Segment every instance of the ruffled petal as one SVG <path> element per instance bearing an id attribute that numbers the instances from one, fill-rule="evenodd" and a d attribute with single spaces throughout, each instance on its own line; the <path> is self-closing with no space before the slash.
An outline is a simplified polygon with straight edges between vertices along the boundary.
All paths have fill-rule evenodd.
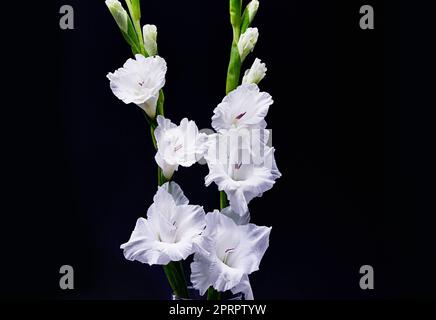
<path id="1" fill-rule="evenodd" d="M 109 73 L 107 77 L 110 81 L 110 86 L 115 96 L 127 104 L 134 103 L 143 109 L 150 117 L 154 118 L 156 111 L 156 106 L 160 90 L 165 84 L 165 77 L 167 69 L 166 63 L 164 59 L 160 57 L 145 57 L 141 55 L 136 55 L 134 59 L 128 59 L 124 64 L 122 68 L 120 68 L 113 73 Z"/>
<path id="2" fill-rule="evenodd" d="M 174 200 L 176 205 L 185 205 L 189 204 L 189 202 L 188 198 L 184 195 L 183 191 L 179 185 L 175 182 L 168 182 L 161 186 L 165 190 L 170 194 L 171 194 Z"/>
<path id="3" fill-rule="evenodd" d="M 170 259 L 167 255 L 162 253 L 157 247 L 159 243 L 156 238 L 157 237 L 155 233 L 147 220 L 140 217 L 137 221 L 135 228 L 128 242 L 120 246 L 123 250 L 125 258 L 134 262 L 134 260 L 151 265 L 157 264 L 160 265 L 165 265 L 169 263 Z"/>
<path id="4" fill-rule="evenodd" d="M 216 257 L 209 257 L 202 254 L 197 253 L 194 255 L 194 259 L 190 266 L 191 272 L 190 281 L 191 279 L 192 286 L 200 292 L 200 295 L 204 295 L 208 289 L 215 281 L 217 275 L 211 272 L 213 265 L 217 262 Z"/>
<path id="5" fill-rule="evenodd" d="M 250 213 L 248 210 L 245 214 L 241 215 L 240 215 L 233 211 L 231 207 L 230 206 L 225 208 L 220 212 L 231 219 L 238 225 L 245 225 L 249 223 L 250 221 Z"/>
<path id="6" fill-rule="evenodd" d="M 214 111 L 214 115 L 212 118 L 212 127 L 217 131 L 230 129 L 236 127 L 264 128 L 264 119 L 268 112 L 270 106 L 273 102 L 272 98 L 267 92 L 260 92 L 258 86 L 255 84 L 243 84 L 233 91 L 229 93 L 217 107 Z"/>
<path id="7" fill-rule="evenodd" d="M 248 275 L 244 275 L 242 279 L 241 278 L 241 282 L 232 289 L 231 290 L 233 294 L 243 293 L 245 298 L 245 300 L 254 300 L 254 298 L 251 286 Z"/>
<path id="8" fill-rule="evenodd" d="M 240 226 L 241 238 L 240 243 L 228 260 L 229 265 L 233 267 L 241 270 L 246 274 L 250 274 L 258 270 L 261 261 L 269 245 L 269 239 L 271 228 L 267 227 L 259 226 L 252 224 Z"/>
<path id="9" fill-rule="evenodd" d="M 171 179 L 174 173 L 174 172 L 178 170 L 178 165 L 172 165 L 166 162 L 160 153 L 161 152 L 157 152 L 155 156 L 155 160 L 158 165 L 162 170 L 162 172 L 167 180 Z"/>

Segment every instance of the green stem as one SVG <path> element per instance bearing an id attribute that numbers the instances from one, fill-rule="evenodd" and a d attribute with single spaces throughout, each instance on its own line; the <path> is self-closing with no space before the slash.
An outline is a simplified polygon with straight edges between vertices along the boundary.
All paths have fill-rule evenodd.
<path id="1" fill-rule="evenodd" d="M 237 45 L 237 41 L 235 38 L 232 44 L 232 45 L 228 70 L 226 82 L 226 94 L 227 94 L 235 89 L 239 86 L 240 80 L 240 75 L 242 63 Z"/>
<path id="2" fill-rule="evenodd" d="M 210 287 L 207 292 L 207 300 L 221 300 L 221 293 L 217 291 L 212 287 Z"/>
<path id="3" fill-rule="evenodd" d="M 189 296 L 184 275 L 180 273 L 183 272 L 181 268 L 181 262 L 171 262 L 163 267 L 163 268 L 174 294 L 178 297 L 188 300 Z"/>
<path id="4" fill-rule="evenodd" d="M 220 210 L 221 210 L 227 207 L 228 205 L 228 201 L 226 193 L 223 191 L 221 191 L 220 194 Z"/>

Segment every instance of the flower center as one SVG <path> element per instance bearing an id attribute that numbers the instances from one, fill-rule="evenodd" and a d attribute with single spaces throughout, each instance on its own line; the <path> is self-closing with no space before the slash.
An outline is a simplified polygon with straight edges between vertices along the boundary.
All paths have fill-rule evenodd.
<path id="1" fill-rule="evenodd" d="M 244 113 L 241 113 L 235 117 L 232 123 L 232 124 L 236 126 L 239 120 L 240 120 L 244 117 L 247 112 L 242 112 Z"/>
<path id="2" fill-rule="evenodd" d="M 244 181 L 248 179 L 253 173 L 253 169 L 251 165 L 247 164 L 243 164 L 242 162 L 240 163 L 234 164 L 231 174 L 232 179 L 236 181 Z"/>
<path id="3" fill-rule="evenodd" d="M 227 264 L 227 261 L 230 254 L 234 252 L 235 248 L 229 248 L 225 250 L 224 253 L 225 254 L 223 259 L 223 263 L 226 264 Z"/>
<path id="4" fill-rule="evenodd" d="M 248 112 L 244 112 L 240 114 L 234 119 L 238 120 L 242 119 L 242 117 Z"/>

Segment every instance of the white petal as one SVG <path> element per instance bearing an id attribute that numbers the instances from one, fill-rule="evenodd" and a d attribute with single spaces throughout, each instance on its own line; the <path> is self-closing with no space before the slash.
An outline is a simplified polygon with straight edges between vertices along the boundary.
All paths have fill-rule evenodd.
<path id="1" fill-rule="evenodd" d="M 231 290 L 233 294 L 237 294 L 242 292 L 244 294 L 245 300 L 254 300 L 254 298 L 251 286 L 248 275 L 244 275 L 244 277 L 242 278 L 240 283 Z"/>
<path id="2" fill-rule="evenodd" d="M 137 224 L 128 243 L 121 246 L 127 259 L 134 260 L 150 264 L 167 264 L 171 261 L 177 261 L 185 259 L 195 251 L 200 240 L 200 236 L 204 230 L 206 225 L 205 214 L 203 208 L 199 206 L 188 205 L 188 200 L 184 195 L 180 187 L 174 183 L 167 183 L 159 188 L 154 198 L 154 202 L 148 210 L 147 214 L 148 220 L 142 218 L 138 219 Z"/>
<path id="3" fill-rule="evenodd" d="M 229 93 L 217 107 L 214 111 L 214 115 L 212 118 L 212 126 L 217 131 L 230 129 L 236 127 L 264 128 L 264 119 L 268 112 L 270 106 L 273 102 L 272 98 L 267 92 L 260 92 L 258 86 L 255 84 L 243 84 L 233 91 Z"/>
<path id="4" fill-rule="evenodd" d="M 274 186 L 275 182 L 281 175 L 278 169 L 274 156 L 274 148 L 269 148 L 264 143 L 269 139 L 269 131 L 261 129 L 239 129 L 223 130 L 209 139 L 207 152 L 205 156 L 209 169 L 209 173 L 205 179 L 206 187 L 214 181 L 220 191 L 225 191 L 228 197 L 232 210 L 241 216 L 245 215 L 248 210 L 248 204 L 253 198 L 262 196 L 263 193 L 269 190 Z M 238 141 L 234 144 L 232 141 Z"/>
<path id="5" fill-rule="evenodd" d="M 155 234 L 150 225 L 146 219 L 141 218 L 138 219 L 134 230 L 128 242 L 120 246 L 122 250 L 123 248 L 125 258 L 132 261 L 134 260 L 151 265 L 157 264 L 162 265 L 166 265 L 171 261 L 167 255 L 161 253 L 157 248 L 158 242 Z"/>
<path id="6" fill-rule="evenodd" d="M 194 261 L 191 265 L 191 281 L 196 289 L 200 290 L 201 295 L 205 293 L 208 287 L 212 286 L 217 290 L 221 292 L 231 290 L 235 293 L 242 292 L 246 295 L 247 299 L 252 299 L 253 296 L 248 278 L 248 274 L 258 270 L 260 262 L 265 252 L 268 247 L 269 241 L 270 228 L 263 227 L 259 227 L 253 224 L 243 225 L 237 225 L 232 219 L 217 211 L 206 214 L 206 229 L 203 233 L 204 242 L 202 248 L 207 254 L 196 253 L 194 256 Z"/>
<path id="7" fill-rule="evenodd" d="M 229 264 L 233 267 L 244 271 L 245 274 L 250 274 L 258 270 L 261 261 L 269 245 L 269 239 L 271 228 L 257 226 L 253 224 L 240 226 L 241 240 L 239 246 L 235 249 L 234 253 L 229 260 Z"/>
<path id="8" fill-rule="evenodd" d="M 188 198 L 184 195 L 183 191 L 179 185 L 175 182 L 168 182 L 163 185 L 162 184 L 162 188 L 172 195 L 176 205 L 185 205 L 189 204 L 189 202 Z"/>
<path id="9" fill-rule="evenodd" d="M 213 259 L 202 254 L 196 253 L 194 255 L 194 259 L 190 266 L 191 270 L 191 275 L 190 279 L 192 284 L 194 288 L 200 291 L 200 295 L 204 295 L 208 289 L 215 281 L 216 274 L 211 274 L 212 264 L 216 263 L 216 259 L 217 258 Z"/>
<path id="10" fill-rule="evenodd" d="M 167 180 L 170 180 L 172 177 L 174 173 L 174 172 L 178 170 L 178 165 L 171 165 L 166 162 L 160 153 L 161 152 L 157 152 L 155 156 L 155 160 L 159 167 L 161 168 L 164 175 Z"/>
<path id="11" fill-rule="evenodd" d="M 213 284 L 213 286 L 217 291 L 224 292 L 232 289 L 240 283 L 244 275 L 243 271 L 240 269 L 232 268 L 228 266 L 220 261 L 213 265 L 213 269 L 209 272 L 219 275 Z"/>
<path id="12" fill-rule="evenodd" d="M 248 203 L 246 198 L 244 194 L 244 190 L 241 188 L 234 191 L 226 191 L 226 193 L 228 197 L 231 208 L 235 213 L 241 216 L 244 216 L 248 210 Z"/>
<path id="13" fill-rule="evenodd" d="M 159 91 L 165 84 L 165 77 L 167 69 L 165 60 L 158 56 L 145 58 L 144 56 L 137 54 L 134 59 L 128 59 L 122 67 L 113 73 L 109 73 L 107 76 L 110 81 L 110 87 L 115 95 L 126 104 L 135 103 L 146 111 L 148 115 L 154 118 Z"/>
<path id="14" fill-rule="evenodd" d="M 155 131 L 155 135 L 157 143 L 159 156 L 156 159 L 163 170 L 165 165 L 170 169 L 177 170 L 177 166 L 190 167 L 204 154 L 204 144 L 208 137 L 203 134 L 199 134 L 198 128 L 194 121 L 190 121 L 186 118 L 182 120 L 179 126 L 177 126 L 170 121 L 161 116 L 157 118 L 158 126 Z M 168 170 L 168 174 L 172 174 L 172 172 Z"/>
<path id="15" fill-rule="evenodd" d="M 250 212 L 248 211 L 243 215 L 242 216 L 234 212 L 230 206 L 225 208 L 220 212 L 225 215 L 231 219 L 238 225 L 245 225 L 249 223 L 250 221 Z"/>

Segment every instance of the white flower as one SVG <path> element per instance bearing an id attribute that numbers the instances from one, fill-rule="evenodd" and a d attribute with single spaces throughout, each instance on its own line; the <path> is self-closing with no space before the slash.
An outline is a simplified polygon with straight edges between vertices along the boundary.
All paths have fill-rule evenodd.
<path id="1" fill-rule="evenodd" d="M 253 51 L 258 39 L 259 34 L 257 28 L 247 28 L 247 30 L 241 35 L 239 40 L 238 43 L 238 49 L 241 60 L 242 61 L 244 61 L 246 57 L 249 53 Z"/>
<path id="2" fill-rule="evenodd" d="M 260 59 L 256 58 L 251 68 L 246 71 L 243 78 L 242 83 L 243 84 L 251 84 L 249 83 L 259 84 L 262 79 L 266 76 L 267 69 L 265 63 L 261 63 Z"/>
<path id="3" fill-rule="evenodd" d="M 129 32 L 128 31 L 128 15 L 126 11 L 122 6 L 120 2 L 116 0 L 106 0 L 105 3 L 109 9 L 112 15 L 120 29 L 125 33 Z"/>
<path id="4" fill-rule="evenodd" d="M 144 45 L 146 50 L 149 55 L 149 56 L 153 56 L 157 54 L 157 29 L 155 25 L 152 25 L 148 24 L 143 26 L 143 31 Z"/>
<path id="5" fill-rule="evenodd" d="M 129 241 L 121 246 L 124 251 L 125 258 L 134 262 L 134 260 L 151 265 L 166 265 L 172 261 L 179 261 L 185 259 L 192 254 L 197 246 L 194 244 L 200 241 L 200 235 L 203 231 L 205 227 L 205 214 L 203 208 L 199 206 L 189 205 L 189 201 L 185 196 L 179 185 L 173 182 L 165 184 L 159 188 L 154 198 L 154 202 L 147 211 L 147 219 L 139 218 Z"/>
<path id="6" fill-rule="evenodd" d="M 189 167 L 193 165 L 203 154 L 204 144 L 207 138 L 207 135 L 203 133 L 199 133 L 198 129 L 194 121 L 189 121 L 186 118 L 181 121 L 179 126 L 173 124 L 170 120 L 160 116 L 157 117 L 158 126 L 155 130 L 155 134 L 158 150 L 156 154 L 155 159 L 167 179 L 171 178 L 174 172 L 178 170 L 178 166 Z"/>
<path id="7" fill-rule="evenodd" d="M 214 111 L 214 114 L 212 118 L 212 127 L 217 131 L 224 129 L 239 128 L 243 127 L 250 128 L 266 128 L 266 123 L 264 119 L 268 112 L 269 108 L 273 103 L 272 97 L 267 92 L 261 92 L 256 84 L 243 84 L 227 95 Z"/>
<path id="8" fill-rule="evenodd" d="M 167 67 L 165 60 L 158 56 L 146 58 L 138 53 L 135 57 L 137 59 L 128 59 L 122 68 L 118 69 L 113 73 L 109 73 L 107 76 L 110 81 L 110 85 L 113 92 L 120 100 L 127 104 L 134 103 L 144 110 L 150 118 L 154 119 L 156 115 L 156 107 L 160 90 L 165 84 L 165 78 Z"/>
<path id="9" fill-rule="evenodd" d="M 253 300 L 253 295 L 248 275 L 258 270 L 262 258 L 269 245 L 269 237 L 271 228 L 265 227 L 260 227 L 253 224 L 238 225 L 230 218 L 222 214 L 217 210 L 206 215 L 206 228 L 203 234 L 202 240 L 200 245 L 204 251 L 199 251 L 195 253 L 194 260 L 191 264 L 191 281 L 194 287 L 203 295 L 211 285 L 218 291 L 222 292 L 230 290 L 235 294 L 240 292 L 244 293 L 247 300 Z"/>
<path id="10" fill-rule="evenodd" d="M 256 16 L 259 6 L 259 1 L 257 0 L 252 0 L 247 6 L 247 10 L 249 18 L 249 23 L 250 25 L 253 21 L 255 16 Z"/>
<path id="11" fill-rule="evenodd" d="M 208 149 L 205 156 L 209 169 L 209 173 L 204 180 L 207 187 L 214 181 L 220 191 L 225 191 L 229 200 L 232 210 L 240 216 L 244 216 L 248 211 L 248 204 L 253 198 L 262 196 L 262 194 L 272 188 L 276 181 L 281 175 L 277 167 L 274 155 L 275 150 L 265 145 L 265 141 L 267 141 L 269 136 L 266 130 L 231 129 L 227 131 L 222 131 L 218 134 L 209 136 Z"/>

